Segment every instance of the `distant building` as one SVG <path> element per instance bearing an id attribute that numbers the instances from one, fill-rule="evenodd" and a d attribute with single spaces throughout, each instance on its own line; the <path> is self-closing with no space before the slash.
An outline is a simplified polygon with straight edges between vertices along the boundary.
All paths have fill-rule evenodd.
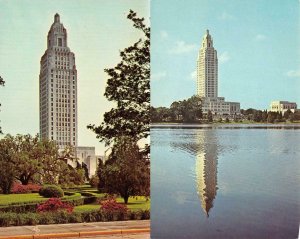
<path id="1" fill-rule="evenodd" d="M 213 40 L 207 29 L 207 31 L 203 38 L 200 50 L 198 54 L 197 65 L 197 95 L 201 97 L 203 101 L 202 104 L 202 109 L 203 113 L 207 113 L 210 110 L 214 114 L 222 115 L 227 114 L 229 115 L 240 114 L 240 103 L 236 102 L 226 102 L 224 97 L 218 97 L 218 63 L 217 52 L 213 46 Z"/>
<path id="2" fill-rule="evenodd" d="M 97 162 L 95 154 L 95 147 L 88 147 L 78 146 L 76 151 L 77 155 L 78 162 L 81 164 L 83 163 L 86 164 L 89 173 L 89 177 L 91 177 L 93 175 L 95 175 L 97 168 Z"/>
<path id="3" fill-rule="evenodd" d="M 291 110 L 291 112 L 295 112 L 297 109 L 297 104 L 295 102 L 281 101 L 272 101 L 270 107 L 270 111 L 275 112 L 279 112 L 283 114 L 288 110 Z"/>

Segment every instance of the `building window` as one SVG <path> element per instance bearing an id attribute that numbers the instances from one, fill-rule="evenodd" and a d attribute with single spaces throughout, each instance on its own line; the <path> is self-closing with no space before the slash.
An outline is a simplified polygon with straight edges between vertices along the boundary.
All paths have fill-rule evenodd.
<path id="1" fill-rule="evenodd" d="M 58 38 L 58 46 L 60 46 L 61 48 L 62 44 L 62 39 L 60 38 Z"/>

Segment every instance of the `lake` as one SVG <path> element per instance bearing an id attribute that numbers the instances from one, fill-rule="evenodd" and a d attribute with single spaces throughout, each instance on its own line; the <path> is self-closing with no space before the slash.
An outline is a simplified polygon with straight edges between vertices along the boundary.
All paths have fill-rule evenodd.
<path id="1" fill-rule="evenodd" d="M 207 125 L 157 125 L 151 127 L 151 239 L 193 238 L 191 239 L 201 238 L 298 238 L 300 214 L 300 125 L 224 125 L 215 126 Z"/>

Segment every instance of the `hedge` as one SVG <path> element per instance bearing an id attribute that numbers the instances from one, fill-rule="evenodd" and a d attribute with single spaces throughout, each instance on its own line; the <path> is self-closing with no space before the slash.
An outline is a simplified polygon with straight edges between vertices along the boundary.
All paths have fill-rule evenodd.
<path id="1" fill-rule="evenodd" d="M 46 201 L 44 199 L 43 201 L 33 202 L 26 203 L 12 204 L 5 206 L 0 206 L 0 212 L 10 212 L 21 213 L 32 212 L 36 212 L 37 204 L 44 202 Z M 63 198 L 62 200 L 63 202 L 67 202 L 75 206 L 83 205 L 84 204 L 84 200 L 79 193 L 71 193 L 69 192 L 64 194 L 69 195 L 71 195 L 66 198 Z"/>
<path id="2" fill-rule="evenodd" d="M 134 212 L 129 212 L 125 215 L 122 213 L 115 213 L 111 215 L 104 214 L 99 210 L 95 211 L 89 212 L 78 212 L 68 213 L 64 211 L 55 212 L 55 213 L 51 212 L 43 213 L 19 213 L 5 212 L 0 214 L 0 227 L 29 225 L 56 224 L 72 223 L 89 222 L 109 221 L 126 220 L 143 220 L 150 219 L 150 212 L 149 210 Z"/>

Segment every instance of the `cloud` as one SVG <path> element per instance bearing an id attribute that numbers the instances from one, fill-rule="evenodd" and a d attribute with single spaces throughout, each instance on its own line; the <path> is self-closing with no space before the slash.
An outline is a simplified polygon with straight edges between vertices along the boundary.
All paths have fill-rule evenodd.
<path id="1" fill-rule="evenodd" d="M 221 20 L 227 21 L 225 20 L 232 20 L 236 18 L 234 16 L 230 14 L 225 11 L 219 16 L 220 21 Z"/>
<path id="2" fill-rule="evenodd" d="M 152 74 L 151 76 L 151 80 L 154 81 L 159 81 L 166 77 L 167 75 L 168 74 L 164 71 L 165 72 L 160 72 Z"/>
<path id="3" fill-rule="evenodd" d="M 160 30 L 160 35 L 161 39 L 165 39 L 168 38 L 169 35 L 168 34 L 166 31 L 162 30 L 161 32 Z"/>
<path id="4" fill-rule="evenodd" d="M 286 73 L 286 74 L 288 77 L 295 78 L 299 78 L 300 76 L 300 70 L 291 70 Z"/>
<path id="5" fill-rule="evenodd" d="M 197 49 L 197 45 L 195 44 L 189 44 L 183 41 L 178 41 L 174 44 L 176 45 L 171 49 L 170 48 L 169 53 L 174 54 L 182 54 L 187 53 L 193 51 Z"/>
<path id="6" fill-rule="evenodd" d="M 195 69 L 194 71 L 190 73 L 190 77 L 192 80 L 196 80 L 197 78 L 197 72 Z"/>
<path id="7" fill-rule="evenodd" d="M 265 35 L 261 34 L 257 34 L 254 38 L 255 41 L 264 41 L 267 37 Z"/>
<path id="8" fill-rule="evenodd" d="M 221 53 L 218 58 L 220 64 L 224 63 L 230 60 L 230 57 L 228 52 L 226 51 L 222 53 Z"/>

